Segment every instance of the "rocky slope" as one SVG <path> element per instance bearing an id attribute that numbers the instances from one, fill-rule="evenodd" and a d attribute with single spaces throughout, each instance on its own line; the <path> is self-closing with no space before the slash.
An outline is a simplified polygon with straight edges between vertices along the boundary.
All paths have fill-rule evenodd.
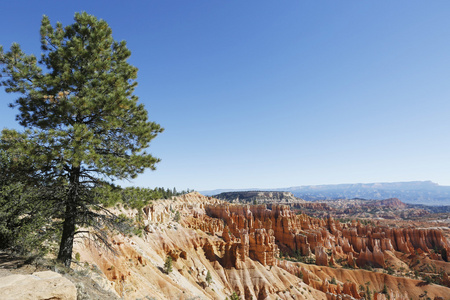
<path id="1" fill-rule="evenodd" d="M 146 223 L 146 230 L 143 238 L 134 237 L 116 236 L 113 241 L 116 254 L 88 243 L 78 243 L 75 251 L 80 254 L 82 265 L 97 272 L 98 276 L 107 278 L 107 283 L 99 281 L 103 288 L 113 290 L 118 296 L 128 299 L 142 298 L 146 296 L 158 299 L 191 299 L 195 297 L 202 299 L 223 299 L 235 292 L 247 299 L 320 299 L 325 299 L 326 295 L 322 292 L 311 288 L 297 277 L 276 265 L 275 252 L 271 253 L 272 262 L 263 264 L 248 257 L 246 246 L 250 245 L 233 238 L 227 241 L 226 235 L 222 236 L 224 228 L 223 221 L 205 215 L 205 205 L 213 205 L 220 203 L 217 199 L 204 197 L 194 192 L 175 199 L 160 201 L 145 209 Z M 173 259 L 173 272 L 167 274 L 163 273 L 164 263 L 168 255 Z M 182 214 L 182 224 L 172 221 L 177 210 Z M 206 277 L 208 270 L 213 278 L 211 284 L 207 284 Z M 276 249 L 276 245 L 272 242 L 270 246 Z"/>
<path id="2" fill-rule="evenodd" d="M 380 224 L 365 225 L 357 221 L 342 223 L 332 218 L 317 219 L 303 214 L 298 215 L 285 205 L 235 205 L 195 193 L 191 193 L 171 200 L 161 200 L 144 209 L 145 234 L 141 237 L 115 236 L 113 242 L 116 254 L 82 240 L 76 246 L 75 253 L 79 253 L 81 260 L 77 267 L 87 269 L 99 285 L 126 299 L 149 297 L 157 299 L 224 299 L 235 292 L 243 299 L 360 299 L 369 295 L 374 299 L 417 299 L 425 293 L 428 297 L 447 297 L 450 291 L 446 284 L 450 267 L 445 256 L 450 249 L 450 245 L 440 229 L 407 227 L 395 228 Z M 173 261 L 173 273 L 163 273 L 165 260 L 169 255 Z M 123 211 L 130 217 L 136 217 L 137 211 Z M 181 216 L 180 222 L 173 221 L 178 211 Z M 212 278 L 211 283 L 205 278 L 209 272 Z M 433 281 L 426 280 L 425 276 L 432 276 Z M 433 266 L 429 271 L 425 266 Z M 384 288 L 387 294 L 380 293 Z"/>
<path id="3" fill-rule="evenodd" d="M 42 271 L 40 272 L 35 272 L 29 275 L 19 274 L 10 275 L 5 277 L 2 277 L 0 283 L 0 298 L 3 299 L 13 300 L 36 299 L 44 299 L 77 300 L 77 290 L 75 286 L 72 282 L 56 272 L 48 271 Z"/>

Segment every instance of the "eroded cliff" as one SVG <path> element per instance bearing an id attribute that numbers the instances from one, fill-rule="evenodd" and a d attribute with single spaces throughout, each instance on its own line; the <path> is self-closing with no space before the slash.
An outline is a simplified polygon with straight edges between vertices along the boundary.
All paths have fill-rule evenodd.
<path id="1" fill-rule="evenodd" d="M 420 267 L 417 260 L 428 260 L 441 269 L 443 278 L 450 272 L 449 263 L 445 262 L 440 252 L 450 250 L 448 242 L 439 229 L 395 228 L 380 225 L 364 225 L 359 222 L 342 223 L 332 218 L 316 219 L 303 214 L 297 215 L 286 205 L 232 205 L 194 192 L 171 200 L 161 200 L 144 209 L 145 232 L 142 238 L 119 236 L 114 237 L 115 254 L 86 243 L 79 243 L 76 249 L 80 254 L 83 263 L 107 278 L 104 284 L 126 299 L 133 299 L 148 296 L 158 299 L 188 299 L 194 297 L 209 299 L 223 299 L 235 292 L 243 299 L 356 299 L 376 295 L 380 299 L 389 295 L 390 299 L 407 299 L 418 297 L 426 291 L 428 296 L 435 297 L 448 294 L 450 289 L 441 285 L 427 283 L 408 274 Z M 173 260 L 173 272 L 164 274 L 164 263 L 169 255 Z M 181 217 L 179 223 L 173 220 L 177 212 Z M 394 270 L 395 274 L 385 274 L 387 269 Z M 137 212 L 127 211 L 128 216 L 132 217 Z M 213 279 L 209 282 L 206 277 L 208 272 Z"/>

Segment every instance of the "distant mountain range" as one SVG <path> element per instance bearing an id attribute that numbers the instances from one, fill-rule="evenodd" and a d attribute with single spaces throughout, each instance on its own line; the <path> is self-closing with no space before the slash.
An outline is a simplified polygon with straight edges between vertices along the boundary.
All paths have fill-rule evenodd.
<path id="1" fill-rule="evenodd" d="M 340 184 L 334 185 L 320 185 L 300 186 L 284 188 L 266 189 L 225 189 L 205 191 L 200 191 L 200 193 L 210 196 L 232 191 L 279 191 L 290 192 L 295 196 L 308 201 L 339 199 L 351 199 L 355 198 L 381 200 L 391 198 L 397 198 L 404 202 L 414 204 L 439 205 L 450 205 L 450 186 L 442 186 L 430 181 L 414 181 L 412 182 L 373 183 Z"/>

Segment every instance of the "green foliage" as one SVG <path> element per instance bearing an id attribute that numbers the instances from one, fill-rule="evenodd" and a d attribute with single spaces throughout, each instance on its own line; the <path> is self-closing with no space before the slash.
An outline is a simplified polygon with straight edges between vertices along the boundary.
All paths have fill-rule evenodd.
<path id="1" fill-rule="evenodd" d="M 352 219 L 350 218 L 337 218 L 335 219 L 341 223 L 351 223 Z"/>
<path id="2" fill-rule="evenodd" d="M 157 191 L 148 188 L 132 187 L 128 187 L 120 190 L 117 194 L 119 194 L 121 198 L 121 202 L 126 206 L 131 207 L 129 208 L 140 210 L 144 207 L 150 204 L 152 200 L 157 200 L 159 195 Z"/>
<path id="3" fill-rule="evenodd" d="M 370 263 L 366 263 L 363 267 L 364 269 L 369 271 L 373 271 L 373 265 L 369 262 Z"/>
<path id="4" fill-rule="evenodd" d="M 366 298 L 367 300 L 371 300 L 372 299 L 372 295 L 371 291 L 369 287 L 366 287 Z"/>
<path id="5" fill-rule="evenodd" d="M 280 258 L 285 258 L 283 259 L 288 260 L 294 262 L 300 262 L 310 264 L 315 264 L 315 258 L 311 256 L 304 256 L 302 255 L 300 250 L 296 249 L 291 256 L 288 252 L 284 253 L 284 252 L 280 250 Z"/>
<path id="6" fill-rule="evenodd" d="M 210 271 L 208 270 L 207 274 L 205 279 L 208 285 L 209 286 L 212 282 L 212 277 Z"/>
<path id="7" fill-rule="evenodd" d="M 166 189 L 162 187 L 157 187 L 153 189 L 148 188 L 134 187 L 129 187 L 125 188 L 115 187 L 114 193 L 116 193 L 120 199 L 119 202 L 121 202 L 124 206 L 139 210 L 148 205 L 154 200 L 171 198 L 173 196 L 177 196 L 182 195 L 188 193 L 185 191 L 177 192 L 175 187 L 173 190 L 168 188 Z M 113 204 L 117 203 L 118 201 L 115 201 Z"/>
<path id="8" fill-rule="evenodd" d="M 176 222 L 179 222 L 181 218 L 181 215 L 179 211 L 176 211 L 174 218 L 175 223 Z"/>
<path id="9" fill-rule="evenodd" d="M 425 275 L 424 277 L 424 281 L 428 284 L 430 284 L 434 282 L 432 277 L 428 275 Z"/>
<path id="10" fill-rule="evenodd" d="M 162 187 L 158 187 L 154 189 L 155 195 L 157 195 L 155 199 L 169 199 L 173 196 L 177 196 L 189 193 L 194 190 L 187 189 L 186 191 L 177 192 L 176 188 L 172 188 L 174 189 L 172 190 L 168 188 L 166 189 Z"/>
<path id="11" fill-rule="evenodd" d="M 206 279 L 205 277 L 206 283 L 208 283 L 208 286 L 211 284 L 212 280 L 211 272 L 209 270 L 207 274 L 206 272 Z"/>
<path id="12" fill-rule="evenodd" d="M 393 275 L 394 273 L 394 271 L 391 266 L 388 266 L 386 269 L 386 270 L 389 275 Z"/>
<path id="13" fill-rule="evenodd" d="M 171 273 L 173 271 L 172 267 L 173 261 L 172 263 L 172 258 L 171 256 L 167 256 L 164 264 L 164 272 L 167 274 Z"/>
<path id="14" fill-rule="evenodd" d="M 372 298 L 372 293 L 369 286 L 370 286 L 370 282 L 366 282 L 366 290 L 365 295 L 366 293 L 366 298 L 367 300 L 371 300 Z"/>
<path id="15" fill-rule="evenodd" d="M 113 224 L 116 217 L 104 208 L 113 203 L 111 182 L 118 179 L 134 178 L 146 169 L 155 169 L 155 164 L 160 161 L 145 151 L 152 139 L 163 130 L 158 124 L 148 121 L 147 111 L 133 93 L 136 86 L 137 68 L 126 62 L 131 54 L 124 41 L 118 42 L 113 40 L 111 27 L 104 21 L 84 12 L 75 14 L 75 22 L 65 27 L 59 22 L 53 28 L 48 17 L 43 16 L 40 30 L 42 55 L 39 60 L 33 55 L 26 55 L 17 43 L 12 45 L 8 53 L 0 46 L 0 68 L 1 82 L 7 92 L 21 95 L 10 105 L 20 110 L 16 118 L 26 130 L 21 133 L 14 130 L 3 130 L 1 138 L 2 149 L 11 153 L 15 151 L 14 163 L 28 167 L 28 177 L 41 179 L 34 186 L 52 191 L 45 212 L 51 214 L 52 220 L 61 219 L 63 224 L 52 223 L 62 229 L 58 259 L 67 266 L 71 264 L 73 243 L 77 227 L 94 226 L 93 235 L 97 240 L 107 243 L 107 232 L 102 229 Z"/>
<path id="16" fill-rule="evenodd" d="M 49 184 L 38 188 L 36 183 L 40 181 L 38 174 L 35 177 L 29 176 L 29 170 L 33 170 L 34 166 L 21 163 L 17 158 L 19 149 L 15 149 L 7 152 L 2 149 L 3 142 L 0 138 L 0 249 L 8 249 L 19 254 L 36 255 L 44 255 L 53 245 L 52 241 L 58 234 L 58 229 L 48 225 L 52 223 L 51 216 L 55 209 L 47 204 L 52 201 L 53 197 L 58 195 L 57 191 L 55 194 L 48 193 L 52 186 Z"/>
<path id="17" fill-rule="evenodd" d="M 45 228 L 50 222 L 46 213 L 40 211 L 46 209 L 42 201 L 38 201 L 33 193 L 36 189 L 27 188 L 21 183 L 17 183 L 6 186 L 0 187 L 0 249 L 9 249 L 21 254 L 32 252 L 36 254 L 44 254 L 52 244 L 43 244 L 44 240 L 48 240 L 53 234 L 57 234 L 50 228 Z M 32 205 L 36 202 L 39 206 Z"/>
<path id="18" fill-rule="evenodd" d="M 236 292 L 234 292 L 229 296 L 229 300 L 240 300 L 240 298 Z"/>
<path id="19" fill-rule="evenodd" d="M 330 282 L 332 284 L 336 285 L 337 283 L 335 276 L 334 278 L 333 276 Z"/>

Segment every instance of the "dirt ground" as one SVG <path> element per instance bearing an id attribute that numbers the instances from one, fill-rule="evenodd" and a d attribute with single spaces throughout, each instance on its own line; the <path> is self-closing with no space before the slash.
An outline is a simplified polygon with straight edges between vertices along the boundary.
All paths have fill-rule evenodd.
<path id="1" fill-rule="evenodd" d="M 43 271 L 48 270 L 45 266 L 34 265 L 26 261 L 26 259 L 20 257 L 12 256 L 5 252 L 0 252 L 0 277 L 3 277 L 15 274 L 25 274 L 23 275 L 31 274 L 35 272 Z"/>

